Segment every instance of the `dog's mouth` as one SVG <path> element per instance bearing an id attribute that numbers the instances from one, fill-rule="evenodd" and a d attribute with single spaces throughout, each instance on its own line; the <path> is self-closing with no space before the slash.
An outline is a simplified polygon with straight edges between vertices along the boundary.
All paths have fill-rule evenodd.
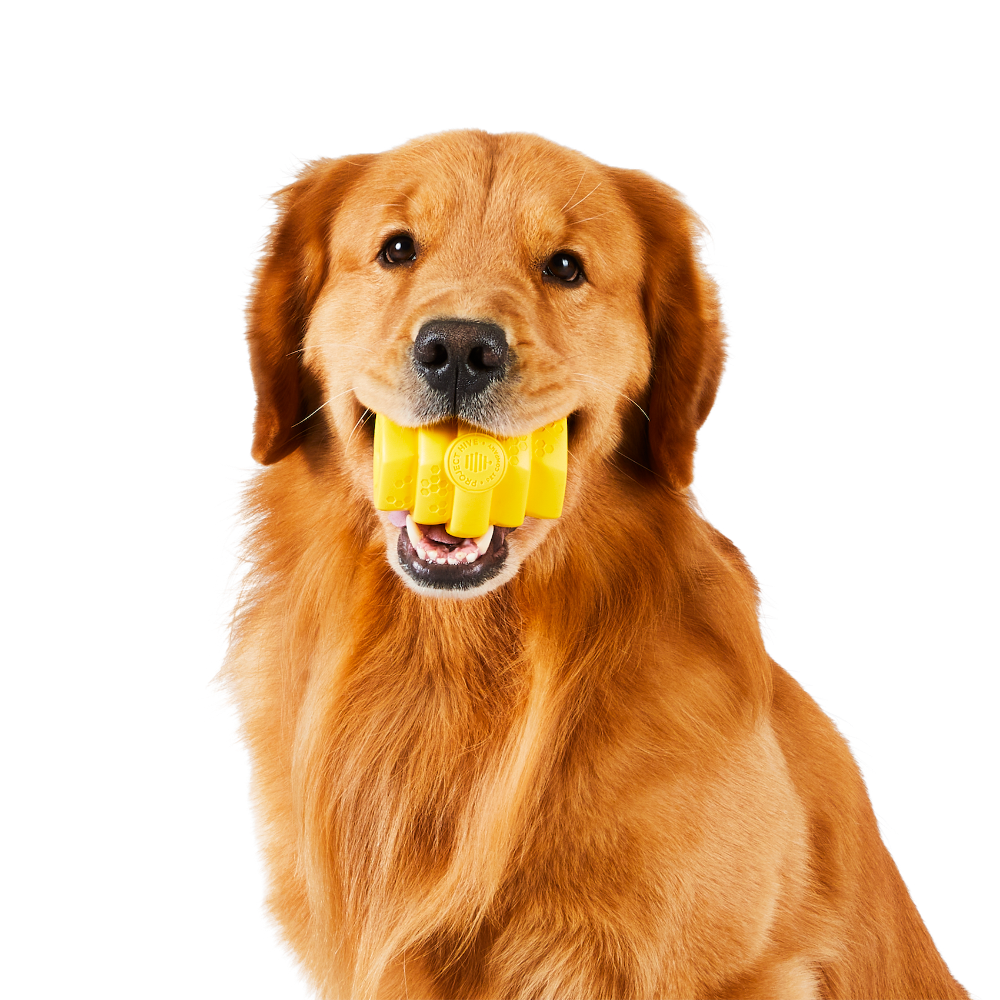
<path id="1" fill-rule="evenodd" d="M 491 525 L 484 534 L 476 538 L 459 538 L 448 533 L 443 524 L 433 525 L 417 524 L 408 512 L 397 511 L 389 514 L 390 522 L 401 528 L 397 548 L 399 562 L 404 571 L 419 585 L 440 589 L 472 589 L 494 577 L 501 569 L 508 555 L 506 536 L 515 529 Z"/>

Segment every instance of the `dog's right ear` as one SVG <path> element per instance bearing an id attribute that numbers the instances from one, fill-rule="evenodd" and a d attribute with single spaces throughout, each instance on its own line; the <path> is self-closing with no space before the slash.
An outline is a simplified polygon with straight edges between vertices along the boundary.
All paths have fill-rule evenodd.
<path id="1" fill-rule="evenodd" d="M 332 221 L 346 194 L 374 157 L 354 156 L 344 159 L 315 161 L 307 165 L 295 182 L 273 196 L 281 211 L 273 226 L 257 273 L 247 312 L 247 337 L 257 401 L 252 456 L 263 465 L 274 463 L 293 451 L 300 441 L 293 428 L 304 415 L 300 377 L 302 341 L 313 305 L 325 281 L 329 264 L 329 237 Z"/>

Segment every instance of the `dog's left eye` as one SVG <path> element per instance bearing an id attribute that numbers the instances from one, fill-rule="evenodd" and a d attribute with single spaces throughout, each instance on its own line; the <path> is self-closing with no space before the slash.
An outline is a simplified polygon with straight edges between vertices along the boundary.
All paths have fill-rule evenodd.
<path id="1" fill-rule="evenodd" d="M 416 259 L 416 248 L 413 240 L 408 234 L 400 234 L 392 237 L 384 244 L 379 255 L 383 262 L 390 265 L 406 263 Z"/>
<path id="2" fill-rule="evenodd" d="M 559 251 L 550 258 L 543 269 L 543 275 L 565 284 L 575 284 L 584 281 L 584 274 L 580 262 L 572 255 L 564 251 Z"/>

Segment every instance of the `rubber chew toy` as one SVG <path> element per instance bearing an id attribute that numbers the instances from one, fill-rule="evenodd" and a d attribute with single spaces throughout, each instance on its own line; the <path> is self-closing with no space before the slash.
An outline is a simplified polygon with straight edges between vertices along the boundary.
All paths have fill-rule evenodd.
<path id="1" fill-rule="evenodd" d="M 401 427 L 379 413 L 376 417 L 374 449 L 374 504 L 382 511 L 409 511 L 415 523 L 428 525 L 445 524 L 448 532 L 456 537 L 475 538 L 484 534 L 490 525 L 513 527 L 521 525 L 525 517 L 556 518 L 561 515 L 567 475 L 567 431 L 565 418 L 521 437 L 498 438 L 455 421 L 418 428 Z"/>

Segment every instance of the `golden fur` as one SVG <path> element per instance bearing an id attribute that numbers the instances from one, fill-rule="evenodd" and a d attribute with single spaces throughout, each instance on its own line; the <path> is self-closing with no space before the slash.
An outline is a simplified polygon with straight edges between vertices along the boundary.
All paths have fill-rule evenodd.
<path id="1" fill-rule="evenodd" d="M 608 168 L 533 136 L 460 132 L 420 140 L 389 153 L 313 163 L 278 198 L 280 209 L 252 294 L 248 334 L 258 399 L 254 456 L 266 466 L 249 491 L 248 577 L 225 674 L 240 708 L 251 755 L 274 916 L 323 997 L 498 998 L 966 998 L 942 962 L 882 842 L 860 774 L 835 726 L 763 649 L 754 581 L 738 550 L 700 517 L 688 493 L 697 430 L 711 408 L 724 359 L 715 287 L 697 262 L 698 222 L 673 191 L 642 173 Z M 517 360 L 485 428 L 499 434 L 523 433 L 571 413 L 569 486 L 562 518 L 527 523 L 510 536 L 502 573 L 471 593 L 422 592 L 398 566 L 395 527 L 371 506 L 371 410 L 410 426 L 420 422 L 420 391 L 409 362 L 415 330 L 432 317 L 466 317 L 501 325 Z M 586 284 L 566 289 L 541 279 L 544 261 L 559 249 L 573 252 L 586 268 Z M 388 236 L 411 233 L 420 251 L 412 267 L 381 268 L 377 257 Z"/>

